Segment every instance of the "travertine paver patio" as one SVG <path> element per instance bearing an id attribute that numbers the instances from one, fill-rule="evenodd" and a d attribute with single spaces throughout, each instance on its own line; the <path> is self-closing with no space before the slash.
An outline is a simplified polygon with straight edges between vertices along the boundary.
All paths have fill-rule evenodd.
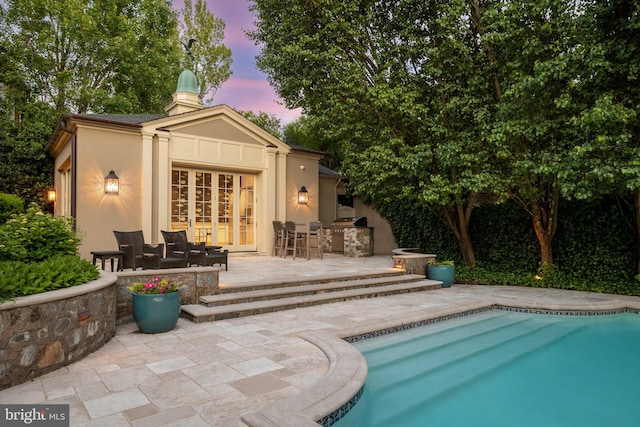
<path id="1" fill-rule="evenodd" d="M 72 426 L 243 426 L 240 415 L 261 409 L 310 389 L 327 373 L 329 363 L 325 353 L 302 337 L 310 333 L 333 337 L 346 336 L 495 304 L 552 309 L 606 310 L 624 308 L 640 309 L 640 298 L 542 289 L 455 285 L 449 289 L 351 301 L 209 323 L 197 324 L 181 319 L 174 331 L 153 335 L 138 334 L 134 323 L 119 327 L 116 336 L 104 347 L 82 360 L 32 381 L 0 392 L 0 403 L 64 403 L 70 405 Z M 392 267 L 391 256 L 356 259 L 330 255 L 323 260 L 285 259 L 253 256 L 231 258 L 229 272 L 221 271 L 220 282 L 229 283 L 275 278 L 279 276 L 331 274 L 336 271 L 364 271 Z"/>

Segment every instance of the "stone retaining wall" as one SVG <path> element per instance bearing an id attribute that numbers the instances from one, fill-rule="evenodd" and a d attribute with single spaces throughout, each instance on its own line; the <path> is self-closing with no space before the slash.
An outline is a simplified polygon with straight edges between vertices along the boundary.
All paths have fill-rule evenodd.
<path id="1" fill-rule="evenodd" d="M 117 324 L 133 321 L 132 312 L 131 293 L 126 287 L 134 283 L 149 280 L 155 276 L 168 277 L 176 281 L 181 289 L 182 304 L 196 304 L 200 296 L 213 294 L 218 290 L 219 267 L 197 267 L 185 269 L 149 270 L 110 273 L 102 272 L 99 279 L 86 284 L 19 298 L 0 304 L 0 390 L 14 386 L 79 360 L 106 344 L 115 334 Z"/>
<path id="2" fill-rule="evenodd" d="M 19 298 L 0 304 L 0 390 L 19 384 L 74 362 L 93 352 L 105 344 L 114 336 L 116 328 L 116 275 L 103 272 L 99 279 L 85 284 Z"/>
<path id="3" fill-rule="evenodd" d="M 117 324 L 129 323 L 133 321 L 132 309 L 132 300 L 131 293 L 128 287 L 135 283 L 149 281 L 154 277 L 171 278 L 177 283 L 181 290 L 181 304 L 198 304 L 200 296 L 216 294 L 218 289 L 219 275 L 220 268 L 216 267 L 191 267 L 185 268 L 154 270 L 120 271 L 116 272 L 117 278 L 116 286 L 117 292 Z"/>
<path id="4" fill-rule="evenodd" d="M 392 256 L 395 268 L 403 268 L 409 274 L 419 274 L 427 276 L 426 267 L 427 263 L 431 260 L 435 260 L 436 256 L 435 254 L 426 254 L 415 252 L 419 249 L 409 248 L 393 249 L 393 256 Z"/>

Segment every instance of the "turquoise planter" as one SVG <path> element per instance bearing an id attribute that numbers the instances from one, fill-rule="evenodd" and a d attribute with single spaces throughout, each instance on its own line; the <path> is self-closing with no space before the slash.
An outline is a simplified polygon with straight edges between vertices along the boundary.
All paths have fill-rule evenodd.
<path id="1" fill-rule="evenodd" d="M 165 294 L 132 294 L 133 308 L 133 316 L 135 321 L 141 332 L 146 333 L 157 333 L 169 331 L 173 329 L 177 323 L 181 309 L 181 295 L 179 291 Z"/>
<path id="2" fill-rule="evenodd" d="M 455 265 L 428 265 L 428 278 L 434 280 L 443 282 L 442 287 L 445 288 L 451 287 L 454 281 L 455 271 Z"/>

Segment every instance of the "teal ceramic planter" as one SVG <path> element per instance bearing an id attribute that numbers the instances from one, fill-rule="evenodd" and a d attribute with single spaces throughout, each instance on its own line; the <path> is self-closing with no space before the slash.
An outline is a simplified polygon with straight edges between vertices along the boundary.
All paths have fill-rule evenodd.
<path id="1" fill-rule="evenodd" d="M 181 309 L 181 295 L 179 291 L 165 294 L 132 294 L 133 308 L 133 316 L 135 321 L 141 332 L 146 333 L 157 333 L 169 331 L 173 329 L 177 323 Z"/>
<path id="2" fill-rule="evenodd" d="M 445 288 L 451 287 L 454 281 L 455 271 L 455 265 L 428 265 L 428 278 L 434 280 L 443 282 L 442 287 Z"/>

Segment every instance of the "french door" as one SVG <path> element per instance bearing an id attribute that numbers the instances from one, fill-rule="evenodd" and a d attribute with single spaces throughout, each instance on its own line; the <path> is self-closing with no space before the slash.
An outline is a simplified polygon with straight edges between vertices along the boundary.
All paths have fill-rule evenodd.
<path id="1" fill-rule="evenodd" d="M 255 187 L 256 177 L 252 175 L 182 168 L 173 168 L 171 186 L 171 230 L 187 230 L 190 241 L 203 242 L 207 245 L 219 245 L 231 251 L 256 251 L 255 196 Z"/>

